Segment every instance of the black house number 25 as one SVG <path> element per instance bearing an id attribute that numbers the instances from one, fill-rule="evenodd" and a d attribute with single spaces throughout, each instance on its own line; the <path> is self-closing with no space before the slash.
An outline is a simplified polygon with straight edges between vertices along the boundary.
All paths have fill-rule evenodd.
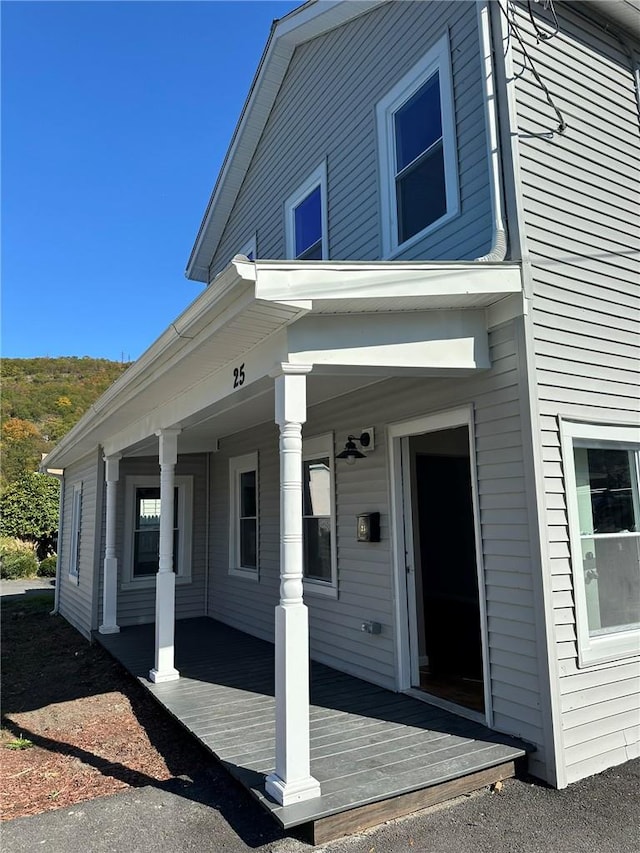
<path id="1" fill-rule="evenodd" d="M 233 387 L 235 389 L 241 387 L 245 381 L 245 374 L 244 370 L 245 364 L 243 363 L 238 367 L 233 368 L 233 378 L 234 376 Z"/>

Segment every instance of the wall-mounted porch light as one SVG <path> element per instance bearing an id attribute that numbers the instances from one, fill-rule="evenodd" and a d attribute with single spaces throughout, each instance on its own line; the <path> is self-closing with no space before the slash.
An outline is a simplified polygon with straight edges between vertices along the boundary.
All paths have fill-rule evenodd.
<path id="1" fill-rule="evenodd" d="M 349 435 L 346 442 L 344 450 L 335 457 L 338 459 L 342 459 L 346 460 L 347 464 L 353 465 L 356 459 L 366 458 L 366 454 L 362 453 L 355 444 L 358 442 L 362 448 L 368 448 L 373 449 L 373 430 L 369 429 L 362 432 L 360 436 Z"/>

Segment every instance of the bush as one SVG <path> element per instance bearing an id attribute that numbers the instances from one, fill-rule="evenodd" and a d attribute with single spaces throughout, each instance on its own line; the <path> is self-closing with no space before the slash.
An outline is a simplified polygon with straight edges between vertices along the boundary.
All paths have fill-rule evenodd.
<path id="1" fill-rule="evenodd" d="M 0 536 L 15 537 L 36 543 L 39 557 L 44 558 L 54 551 L 58 524 L 58 504 L 59 484 L 54 478 L 38 473 L 30 473 L 23 476 L 5 488 L 0 496 Z"/>
<path id="2" fill-rule="evenodd" d="M 50 555 L 40 562 L 37 572 L 39 577 L 52 578 L 56 576 L 57 556 L 55 555 Z"/>
<path id="3" fill-rule="evenodd" d="M 34 544 L 10 537 L 0 537 L 0 578 L 10 579 L 35 577 L 38 570 L 38 563 Z"/>

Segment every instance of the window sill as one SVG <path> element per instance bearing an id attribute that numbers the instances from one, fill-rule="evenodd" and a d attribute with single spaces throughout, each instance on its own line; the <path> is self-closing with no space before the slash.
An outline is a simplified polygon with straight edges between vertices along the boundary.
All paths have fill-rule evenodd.
<path id="1" fill-rule="evenodd" d="M 71 573 L 69 573 L 68 576 L 69 581 L 73 583 L 74 585 L 79 586 L 79 575 Z"/>
<path id="2" fill-rule="evenodd" d="M 324 582 L 318 582 L 305 579 L 303 581 L 303 588 L 304 596 L 308 595 L 336 599 L 338 598 L 338 591 L 337 586 Z"/>
<path id="3" fill-rule="evenodd" d="M 390 235 L 387 235 L 388 240 L 384 257 L 385 260 L 393 260 L 400 256 L 425 238 L 435 232 L 449 222 L 459 214 L 459 209 L 457 208 L 447 213 L 439 219 L 433 222 L 424 229 L 413 236 L 401 244 L 396 246 L 391 244 Z"/>
<path id="4" fill-rule="evenodd" d="M 609 666 L 631 661 L 640 657 L 640 631 L 628 632 L 626 636 L 620 634 L 607 637 L 578 647 L 578 668 L 583 669 L 601 665 Z"/>
<path id="5" fill-rule="evenodd" d="M 123 581 L 120 585 L 120 590 L 148 589 L 156 586 L 156 582 L 157 572 L 153 575 L 147 576 L 143 578 Z M 191 583 L 191 576 L 177 575 L 175 577 L 177 586 Z"/>
<path id="6" fill-rule="evenodd" d="M 238 567 L 229 567 L 228 574 L 231 576 L 238 577 L 255 582 L 259 582 L 259 574 L 258 570 L 246 569 Z"/>

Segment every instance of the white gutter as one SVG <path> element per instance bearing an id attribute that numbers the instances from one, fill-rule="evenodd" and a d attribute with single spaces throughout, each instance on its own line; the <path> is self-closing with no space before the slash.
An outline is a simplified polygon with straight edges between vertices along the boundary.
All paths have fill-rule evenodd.
<path id="1" fill-rule="evenodd" d="M 54 609 L 50 611 L 50 615 L 58 615 L 59 611 L 59 600 L 61 571 L 60 562 L 60 553 L 62 541 L 64 509 L 64 474 L 50 470 L 44 470 L 47 475 L 55 477 L 59 483 L 59 519 L 57 537 L 56 569 L 54 597 Z"/>
<path id="2" fill-rule="evenodd" d="M 501 156 L 499 143 L 497 105 L 490 25 L 489 0 L 477 0 L 477 9 L 482 68 L 482 82 L 484 99 L 486 134 L 489 168 L 489 180 L 493 219 L 493 226 L 491 247 L 488 253 L 474 260 L 480 262 L 499 262 L 505 260 L 507 248 L 507 235 L 503 208 L 501 170 Z"/>

